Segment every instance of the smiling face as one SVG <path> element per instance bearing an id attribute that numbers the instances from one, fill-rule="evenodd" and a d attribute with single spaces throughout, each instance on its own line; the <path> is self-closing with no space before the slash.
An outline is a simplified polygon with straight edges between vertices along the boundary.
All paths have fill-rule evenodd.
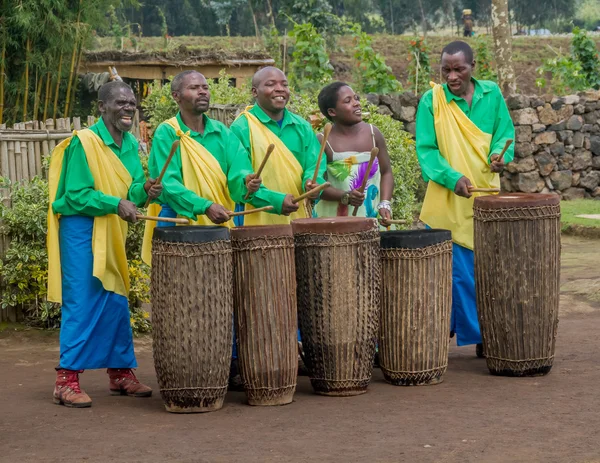
<path id="1" fill-rule="evenodd" d="M 106 99 L 106 101 L 99 101 L 98 107 L 106 126 L 110 128 L 111 126 L 121 132 L 128 132 L 133 127 L 133 117 L 135 113 L 137 101 L 132 90 L 127 87 L 120 87 L 113 90 Z"/>
<path id="2" fill-rule="evenodd" d="M 351 125 L 358 123 L 362 121 L 362 109 L 359 96 L 348 86 L 344 86 L 339 89 L 337 101 L 335 108 L 328 109 L 328 113 L 334 122 Z"/>
<path id="3" fill-rule="evenodd" d="M 209 109 L 210 101 L 210 93 L 207 81 L 203 75 L 199 73 L 192 73 L 185 76 L 181 83 L 179 91 L 172 92 L 172 96 L 178 104 L 181 111 L 185 113 L 197 115 L 205 113 Z"/>
<path id="4" fill-rule="evenodd" d="M 287 78 L 283 72 L 276 68 L 266 68 L 257 73 L 252 90 L 252 94 L 259 106 L 270 115 L 280 114 L 285 108 L 289 100 L 290 94 Z"/>
<path id="5" fill-rule="evenodd" d="M 475 62 L 468 63 L 463 52 L 459 52 L 451 55 L 447 53 L 443 53 L 441 60 L 441 69 L 443 79 L 447 82 L 449 90 L 455 95 L 460 96 L 466 94 L 469 88 L 469 87 Z"/>

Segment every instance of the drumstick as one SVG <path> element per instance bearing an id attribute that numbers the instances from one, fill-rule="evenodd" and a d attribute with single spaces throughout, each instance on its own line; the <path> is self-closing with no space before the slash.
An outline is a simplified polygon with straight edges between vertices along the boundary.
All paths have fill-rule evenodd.
<path id="1" fill-rule="evenodd" d="M 515 140 L 511 139 L 508 139 L 506 142 L 504 147 L 499 157 L 496 162 L 502 162 L 504 154 L 513 142 Z"/>
<path id="2" fill-rule="evenodd" d="M 167 168 L 178 147 L 180 143 L 180 140 L 175 140 L 172 144 L 170 153 L 167 159 L 159 176 L 156 180 L 155 184 L 159 184 L 161 183 L 164 176 Z M 144 206 L 146 209 L 149 205 L 151 200 L 152 199 L 148 198 Z"/>
<path id="3" fill-rule="evenodd" d="M 312 180 L 313 184 L 316 183 L 318 177 L 319 169 L 322 158 L 324 151 L 332 126 L 329 122 L 324 126 L 323 137 L 321 144 L 320 150 L 314 174 Z"/>
<path id="4" fill-rule="evenodd" d="M 330 182 L 326 182 L 316 187 L 297 197 L 292 199 L 292 203 L 295 204 L 302 200 L 306 198 L 313 193 L 321 191 L 326 188 L 330 186 Z"/>
<path id="5" fill-rule="evenodd" d="M 242 211 L 237 212 L 233 212 L 229 214 L 230 217 L 241 216 L 259 212 L 268 211 L 273 209 L 273 206 L 266 206 L 264 207 Z"/>
<path id="6" fill-rule="evenodd" d="M 275 149 L 275 145 L 274 144 L 270 144 L 267 149 L 264 157 L 257 171 L 256 170 L 255 178 L 259 178 L 262 172 L 269 157 L 274 150 Z M 250 192 L 247 192 L 244 199 L 248 199 L 250 195 Z"/>
<path id="7" fill-rule="evenodd" d="M 370 172 L 375 159 L 377 157 L 379 150 L 377 147 L 373 147 L 371 151 L 370 159 L 363 180 L 362 184 L 359 189 L 360 193 L 364 193 L 369 177 Z M 358 206 L 355 206 L 353 211 L 352 216 L 356 216 L 359 208 Z"/>
<path id="8" fill-rule="evenodd" d="M 390 219 L 386 221 L 391 224 L 406 224 L 409 222 L 406 220 L 394 219 Z M 379 221 L 381 222 L 385 219 L 380 218 Z"/>
<path id="9" fill-rule="evenodd" d="M 157 221 L 181 224 L 189 225 L 190 221 L 188 219 L 182 218 L 175 218 L 161 217 L 147 216 L 138 214 L 136 216 L 138 220 L 144 220 Z"/>
<path id="10" fill-rule="evenodd" d="M 471 186 L 468 187 L 469 192 L 473 192 L 490 193 L 499 193 L 501 189 L 497 188 L 479 188 Z"/>

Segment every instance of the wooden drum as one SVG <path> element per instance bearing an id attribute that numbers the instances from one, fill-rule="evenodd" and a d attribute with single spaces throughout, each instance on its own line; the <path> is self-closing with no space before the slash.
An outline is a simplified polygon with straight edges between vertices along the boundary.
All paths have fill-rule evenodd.
<path id="1" fill-rule="evenodd" d="M 364 393 L 371 379 L 379 319 L 380 287 L 379 232 L 375 219 L 342 217 L 317 219 L 299 219 L 292 222 L 296 251 L 296 270 L 298 286 L 298 310 L 303 347 L 312 385 L 317 394 L 335 396 L 350 396 Z"/>
<path id="2" fill-rule="evenodd" d="M 381 325 L 379 339 L 379 357 L 381 369 L 387 382 L 404 386 L 434 384 L 441 383 L 447 368 L 452 296 L 452 239 L 450 230 L 389 231 L 381 233 L 381 264 L 382 268 L 381 315 Z"/>
<path id="3" fill-rule="evenodd" d="M 294 243 L 291 225 L 276 225 L 233 228 L 231 232 L 234 264 L 234 301 L 238 351 L 238 360 L 245 391 L 250 405 L 282 405 L 291 403 L 295 392 L 298 366 L 296 276 L 294 260 Z"/>
<path id="4" fill-rule="evenodd" d="M 187 226 L 156 228 L 153 235 L 151 284 L 153 331 L 153 354 L 160 392 L 168 412 L 180 413 L 206 412 L 218 410 L 222 407 L 227 390 L 232 350 L 233 296 L 232 265 L 232 254 L 228 228 L 209 226 Z"/>
<path id="5" fill-rule="evenodd" d="M 510 376 L 525 376 L 542 375 L 549 372 L 553 363 L 558 322 L 560 258 L 560 200 L 557 195 L 545 194 L 512 194 L 478 197 L 474 203 L 474 230 L 475 272 L 478 312 L 487 366 L 492 374 Z"/>

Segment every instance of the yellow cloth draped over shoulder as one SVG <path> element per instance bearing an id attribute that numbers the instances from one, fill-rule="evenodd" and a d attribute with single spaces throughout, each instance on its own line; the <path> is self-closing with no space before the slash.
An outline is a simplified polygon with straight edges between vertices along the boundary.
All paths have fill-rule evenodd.
<path id="1" fill-rule="evenodd" d="M 279 137 L 248 111 L 252 107 L 248 107 L 237 117 L 246 117 L 249 127 L 252 164 L 253 169 L 256 173 L 263 160 L 269 145 L 273 144 L 275 148 L 261 174 L 264 186 L 270 190 L 292 195 L 296 197 L 303 193 L 303 169 L 296 158 Z M 301 201 L 298 211 L 287 216 L 261 212 L 248 215 L 244 217 L 244 226 L 283 224 L 289 224 L 292 220 L 309 217 L 304 201 Z M 246 203 L 245 210 L 251 210 L 255 207 Z"/>
<path id="2" fill-rule="evenodd" d="M 128 297 L 130 283 L 125 244 L 128 226 L 116 213 L 107 215 L 94 217 L 92 245 L 93 261 L 93 276 L 100 280 L 105 290 Z M 104 144 L 100 137 L 87 128 L 72 134 L 77 136 L 82 144 L 90 171 L 94 179 L 94 189 L 108 195 L 126 199 L 133 179 L 125 166 L 109 147 Z M 72 136 L 57 145 L 52 154 L 49 172 L 49 188 L 48 229 L 47 242 L 49 273 L 48 278 L 48 301 L 62 303 L 62 276 L 60 256 L 59 227 L 59 214 L 53 213 L 52 204 L 56 198 L 61 175 L 65 151 L 71 142 Z"/>
<path id="3" fill-rule="evenodd" d="M 443 86 L 432 83 L 433 91 L 434 124 L 439 151 L 453 169 L 461 173 L 469 179 L 474 187 L 483 188 L 500 188 L 500 176 L 491 171 L 487 162 L 491 144 L 492 135 L 484 132 L 474 124 L 452 99 L 448 104 Z M 420 217 L 430 227 L 451 230 L 454 243 L 473 250 L 473 208 L 474 198 L 482 193 L 474 193 L 470 199 L 457 196 L 454 192 L 430 180 L 426 193 Z"/>
<path id="4" fill-rule="evenodd" d="M 189 190 L 204 198 L 221 205 L 230 211 L 234 210 L 235 204 L 230 196 L 227 184 L 227 178 L 217 160 L 206 148 L 191 137 L 188 132 L 184 133 L 179 126 L 178 119 L 174 117 L 164 122 L 173 128 L 180 140 L 179 150 L 181 158 L 183 184 Z M 151 221 L 146 221 L 142 249 L 142 258 L 149 266 L 151 263 L 152 237 L 157 222 Z M 205 215 L 198 215 L 196 221 L 192 221 L 191 225 L 216 225 Z M 158 216 L 162 207 L 158 204 L 151 204 L 148 209 L 148 216 Z M 233 224 L 231 220 L 221 225 L 230 228 Z"/>

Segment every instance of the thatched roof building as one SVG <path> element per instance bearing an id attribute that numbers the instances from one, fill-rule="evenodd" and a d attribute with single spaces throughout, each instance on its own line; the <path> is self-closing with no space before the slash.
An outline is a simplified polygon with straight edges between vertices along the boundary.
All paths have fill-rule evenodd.
<path id="1" fill-rule="evenodd" d="M 188 48 L 181 46 L 175 50 L 167 51 L 137 52 L 115 51 L 91 51 L 85 52 L 83 61 L 79 69 L 80 73 L 100 73 L 107 72 L 110 66 L 114 66 L 121 77 L 130 80 L 164 80 L 185 70 L 196 70 L 202 73 L 208 78 L 217 78 L 221 69 L 226 69 L 235 81 L 237 87 L 247 78 L 252 76 L 259 68 L 270 65 L 274 65 L 274 61 L 266 52 L 256 51 L 233 51 L 198 49 Z"/>

